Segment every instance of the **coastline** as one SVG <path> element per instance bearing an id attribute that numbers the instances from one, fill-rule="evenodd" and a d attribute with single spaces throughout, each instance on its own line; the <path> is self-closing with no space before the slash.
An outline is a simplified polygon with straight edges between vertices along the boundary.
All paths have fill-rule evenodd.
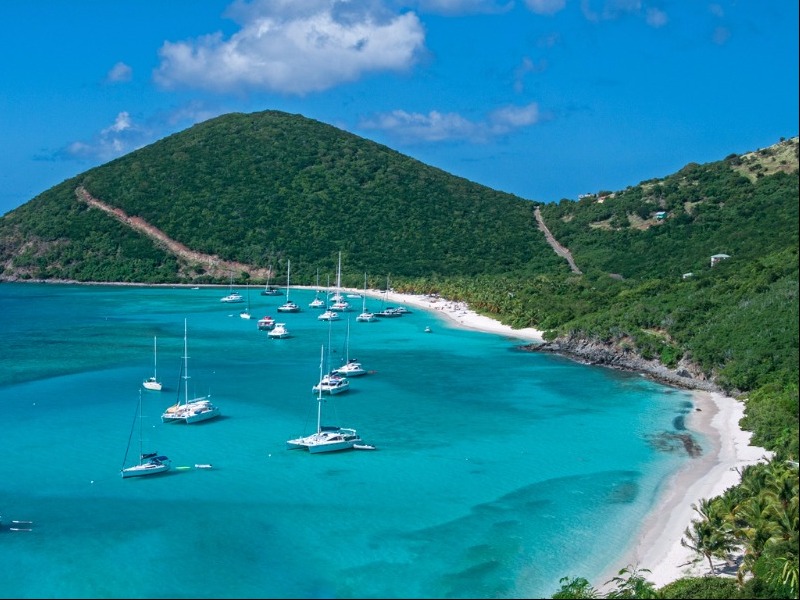
<path id="1" fill-rule="evenodd" d="M 763 448 L 750 446 L 751 433 L 741 430 L 738 424 L 744 413 L 744 403 L 713 389 L 693 389 L 691 393 L 695 410 L 686 415 L 686 428 L 699 433 L 705 438 L 702 456 L 690 460 L 676 473 L 666 479 L 656 502 L 627 548 L 608 549 L 614 556 L 606 571 L 591 584 L 600 592 L 608 591 L 607 583 L 624 567 L 630 566 L 651 571 L 641 574 L 658 588 L 682 577 L 693 576 L 699 577 L 710 573 L 706 559 L 697 562 L 696 554 L 681 545 L 682 534 L 696 516 L 691 505 L 719 495 L 741 481 L 737 469 L 769 459 L 771 453 Z M 411 306 L 439 314 L 457 327 L 501 335 L 530 343 L 543 343 L 543 332 L 532 328 L 516 329 L 470 310 L 467 304 L 432 296 L 404 294 L 367 288 L 366 297 L 386 300 L 390 303 Z M 95 283 L 95 285 L 124 285 L 154 287 L 196 287 L 189 284 Z M 364 294 L 364 289 L 342 288 L 345 293 Z M 735 576 L 735 567 L 724 569 L 723 575 Z M 228 288 L 222 284 L 204 284 L 198 287 Z M 725 562 L 717 560 L 714 565 L 719 569 L 727 567 Z M 317 289 L 317 286 L 291 286 L 300 289 Z M 37 283 L 78 283 L 69 281 L 47 281 Z M 665 385 L 681 386 L 664 381 Z"/>
<path id="2" fill-rule="evenodd" d="M 768 460 L 772 453 L 762 448 L 749 445 L 753 433 L 740 430 L 739 423 L 744 414 L 744 403 L 718 392 L 695 390 L 692 393 L 695 409 L 687 418 L 686 428 L 702 433 L 710 445 L 698 459 L 692 459 L 665 483 L 665 488 L 649 515 L 643 522 L 637 537 L 621 556 L 616 566 L 610 567 L 600 580 L 595 582 L 595 587 L 602 591 L 608 582 L 624 567 L 633 566 L 639 569 L 649 569 L 651 573 L 644 573 L 645 578 L 659 587 L 683 577 L 700 577 L 711 574 L 706 558 L 697 561 L 698 555 L 680 544 L 684 531 L 698 515 L 693 511 L 692 504 L 698 505 L 701 500 L 716 497 L 740 482 L 739 470 L 745 466 Z M 724 560 L 714 559 L 714 565 L 718 575 L 735 576 L 737 566 L 730 567 Z"/>
<path id="3" fill-rule="evenodd" d="M 384 298 L 390 303 L 407 305 L 437 313 L 442 315 L 449 321 L 462 328 L 503 335 L 529 342 L 543 342 L 543 332 L 532 328 L 515 329 L 496 320 L 479 314 L 469 309 L 468 305 L 464 302 L 450 301 L 436 296 L 403 294 L 390 291 L 388 293 L 367 289 L 367 297 Z M 350 293 L 364 293 L 363 289 L 342 289 Z"/>
<path id="4" fill-rule="evenodd" d="M 710 573 L 706 559 L 698 561 L 695 553 L 681 545 L 682 535 L 696 515 L 691 505 L 720 495 L 740 481 L 739 470 L 745 466 L 768 460 L 772 453 L 762 448 L 749 445 L 753 433 L 741 430 L 738 423 L 744 415 L 744 402 L 716 391 L 691 389 L 695 410 L 686 416 L 686 428 L 703 435 L 708 445 L 701 456 L 690 460 L 665 482 L 665 487 L 631 544 L 618 555 L 618 559 L 592 584 L 600 591 L 607 591 L 607 583 L 628 565 L 651 571 L 642 575 L 659 588 L 682 577 L 700 577 Z M 518 330 L 470 310 L 465 303 L 449 301 L 436 297 L 367 290 L 367 297 L 385 298 L 387 302 L 412 306 L 441 314 L 458 327 L 504 335 L 530 342 L 543 342 L 543 332 L 530 328 Z M 716 560 L 714 564 L 719 573 L 735 577 L 736 567 L 726 569 L 725 561 Z M 351 293 L 363 293 L 363 290 L 347 289 Z"/>

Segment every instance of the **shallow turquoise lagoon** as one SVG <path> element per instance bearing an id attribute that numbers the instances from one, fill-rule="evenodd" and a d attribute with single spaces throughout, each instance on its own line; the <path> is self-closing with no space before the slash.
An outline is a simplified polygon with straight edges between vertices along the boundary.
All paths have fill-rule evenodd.
<path id="1" fill-rule="evenodd" d="M 400 318 L 361 323 L 354 321 L 362 303 L 328 326 L 309 305 L 314 290 L 291 291 L 303 312 L 283 315 L 275 310 L 286 298 L 261 296 L 257 287 L 249 291 L 252 321 L 238 317 L 243 306 L 220 303 L 228 288 L 202 288 L 0 284 L 0 311 L 4 341 L 0 348 L 0 513 L 7 528 L 10 520 L 32 520 L 31 532 L 0 530 L 1 597 L 14 598 L 69 597 L 496 598 L 549 597 L 564 576 L 596 577 L 618 559 L 662 490 L 665 480 L 688 459 L 679 444 L 666 447 L 653 441 L 671 433 L 691 407 L 691 395 L 632 374 L 581 365 L 562 358 L 521 351 L 515 338 L 453 328 L 437 314 L 416 310 Z M 317 398 L 310 392 L 319 375 L 321 345 L 330 350 L 325 366 L 336 366 L 348 355 L 361 361 L 370 373 L 352 380 L 351 389 L 324 402 L 325 422 L 356 428 L 377 450 L 314 455 L 285 448 L 285 440 L 314 430 Z M 158 338 L 158 374 L 165 386 L 162 392 L 143 391 L 145 446 L 171 457 L 174 469 L 165 475 L 124 480 L 119 476 L 143 379 L 153 373 L 153 336 Z M 159 414 L 179 397 L 185 318 L 188 326 L 190 394 L 210 394 L 224 416 L 191 426 L 161 424 Z M 293 337 L 274 341 L 257 329 L 256 319 L 266 314 L 287 323 Z M 367 308 L 380 311 L 380 300 L 368 299 Z M 213 464 L 211 471 L 193 468 L 200 462 Z"/>

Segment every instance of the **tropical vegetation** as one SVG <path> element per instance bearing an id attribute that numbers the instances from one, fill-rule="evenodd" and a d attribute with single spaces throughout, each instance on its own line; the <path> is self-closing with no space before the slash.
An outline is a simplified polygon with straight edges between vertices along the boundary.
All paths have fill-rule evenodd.
<path id="1" fill-rule="evenodd" d="M 708 577 L 683 579 L 656 590 L 647 580 L 647 570 L 630 564 L 608 583 L 607 597 L 764 598 L 798 597 L 798 564 L 798 300 L 798 138 L 783 139 L 772 146 L 705 164 L 689 163 L 677 173 L 616 191 L 600 191 L 572 201 L 538 202 L 499 192 L 438 170 L 381 145 L 299 115 L 270 111 L 252 114 L 231 114 L 209 120 L 61 183 L 0 218 L 0 281 L 52 280 L 181 284 L 252 282 L 272 264 L 272 283 L 279 284 L 291 259 L 293 284 L 312 284 L 317 272 L 334 272 L 339 251 L 343 258 L 342 285 L 361 288 L 365 271 L 371 287 L 383 287 L 389 278 L 397 292 L 434 293 L 456 300 L 512 326 L 542 329 L 546 340 L 586 340 L 704 378 L 746 404 L 742 427 L 753 432 L 752 443 L 772 451 L 772 461 L 741 470 L 741 483 L 718 497 L 700 501 L 682 540 L 711 569 Z M 554 598 L 601 597 L 586 579 L 565 577 Z M 213 257 L 211 262 L 195 262 L 135 227 L 140 222 L 187 249 Z M 537 209 L 550 233 L 573 255 L 577 271 L 553 251 L 536 220 Z M 714 576 L 715 562 L 740 555 L 735 578 Z M 110 213 L 87 203 L 87 196 L 102 201 Z"/>

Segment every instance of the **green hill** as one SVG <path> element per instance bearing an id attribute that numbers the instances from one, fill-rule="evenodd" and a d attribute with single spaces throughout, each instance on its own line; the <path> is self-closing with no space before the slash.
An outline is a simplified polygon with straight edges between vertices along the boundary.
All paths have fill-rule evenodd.
<path id="1" fill-rule="evenodd" d="M 345 281 L 357 286 L 365 271 L 375 276 L 462 275 L 524 269 L 553 272 L 565 270 L 537 229 L 531 203 L 448 174 L 384 147 L 331 126 L 299 116 L 270 111 L 256 114 L 229 114 L 197 125 L 60 184 L 0 220 L 0 238 L 17 242 L 4 245 L 0 263 L 5 265 L 4 276 L 110 281 L 227 281 L 228 274 L 186 269 L 157 248 L 146 249 L 147 241 L 80 202 L 74 192 L 81 185 L 96 199 L 141 219 L 193 250 L 255 267 L 279 266 L 291 259 L 294 283 L 312 283 L 316 272 L 334 272 L 337 253 L 342 251 Z"/>
<path id="2" fill-rule="evenodd" d="M 766 469 L 754 468 L 743 474 L 744 482 L 704 508 L 707 535 L 745 547 L 744 574 L 755 575 L 740 597 L 797 597 L 798 341 L 799 337 L 798 231 L 798 138 L 707 164 L 689 163 L 677 173 L 618 190 L 542 206 L 445 173 L 378 144 L 302 116 L 271 111 L 254 114 L 229 114 L 200 124 L 61 183 L 0 218 L 0 281 L 63 280 L 86 282 L 190 283 L 265 282 L 270 264 L 280 277 L 291 260 L 293 284 L 313 284 L 317 272 L 334 274 L 339 251 L 343 257 L 342 285 L 360 288 L 366 271 L 374 288 L 390 277 L 399 292 L 433 293 L 468 302 L 473 308 L 515 327 L 534 327 L 545 332 L 546 344 L 585 359 L 578 349 L 590 347 L 593 359 L 606 364 L 656 364 L 684 378 L 684 383 L 708 382 L 746 401 L 744 427 L 754 432 L 753 443 L 774 451 L 777 457 Z M 724 597 L 721 584 L 702 581 L 696 593 L 688 582 L 673 597 Z M 535 220 L 537 207 L 556 249 Z M 747 516 L 748 507 L 765 507 L 756 520 Z M 562 256 L 566 253 L 576 262 L 572 268 Z M 790 482 L 776 492 L 769 486 Z M 583 585 L 579 578 L 565 587 Z"/>

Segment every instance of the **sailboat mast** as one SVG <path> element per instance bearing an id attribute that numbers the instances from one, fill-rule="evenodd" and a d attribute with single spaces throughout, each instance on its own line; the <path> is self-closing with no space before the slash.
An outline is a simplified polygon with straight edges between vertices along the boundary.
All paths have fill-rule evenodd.
<path id="1" fill-rule="evenodd" d="M 184 390 L 185 404 L 188 404 L 188 382 L 189 378 L 188 369 L 188 343 L 187 324 L 187 320 L 185 319 L 184 346 L 184 373 L 183 377 L 184 381 Z"/>
<path id="2" fill-rule="evenodd" d="M 321 346 L 320 367 L 320 384 L 318 387 L 318 394 L 317 429 L 317 434 L 321 433 L 322 429 L 321 424 L 321 417 L 322 395 L 322 382 L 323 372 L 324 350 L 324 345 Z"/>
<path id="3" fill-rule="evenodd" d="M 337 280 L 337 294 L 340 294 L 341 290 L 341 250 L 338 254 L 338 259 Z"/>
<path id="4" fill-rule="evenodd" d="M 350 326 L 350 322 L 349 315 L 347 320 L 346 341 L 346 364 L 350 363 L 349 362 L 349 348 Z"/>
<path id="5" fill-rule="evenodd" d="M 157 338 L 158 337 L 154 336 L 154 378 L 157 382 Z"/>
<path id="6" fill-rule="evenodd" d="M 288 304 L 289 298 L 290 275 L 290 260 L 287 259 L 287 278 L 286 297 L 286 301 Z"/>
<path id="7" fill-rule="evenodd" d="M 142 420 L 142 405 L 141 390 L 139 390 L 139 448 L 140 446 L 139 453 L 139 464 L 143 463 L 142 462 L 143 448 Z"/>
<path id="8" fill-rule="evenodd" d="M 367 280 L 367 274 L 365 271 L 364 278 L 364 294 L 362 300 L 362 313 L 366 313 L 366 302 Z"/>
<path id="9" fill-rule="evenodd" d="M 330 368 L 330 355 L 331 339 L 332 323 L 332 319 L 328 319 L 328 347 L 327 358 L 326 373 L 330 373 L 331 369 Z"/>

